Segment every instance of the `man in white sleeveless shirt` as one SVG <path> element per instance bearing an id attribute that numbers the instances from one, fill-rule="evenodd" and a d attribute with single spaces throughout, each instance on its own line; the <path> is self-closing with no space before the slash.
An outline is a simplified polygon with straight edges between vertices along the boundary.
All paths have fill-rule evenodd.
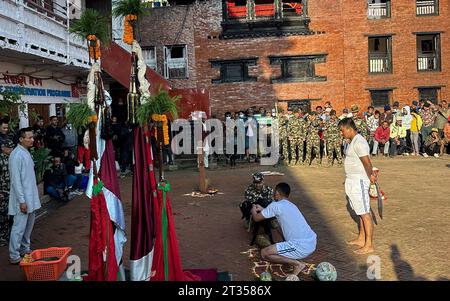
<path id="1" fill-rule="evenodd" d="M 342 132 L 344 138 L 350 141 L 346 151 L 344 165 L 346 177 L 345 184 L 345 191 L 351 207 L 359 217 L 359 235 L 357 239 L 348 242 L 348 244 L 357 246 L 360 248 L 354 251 L 357 254 L 365 254 L 373 252 L 373 222 L 370 210 L 370 203 L 369 192 L 370 184 L 376 182 L 376 176 L 373 172 L 370 157 L 370 149 L 367 141 L 357 131 L 356 123 L 350 118 L 345 118 L 339 122 L 339 126 Z"/>

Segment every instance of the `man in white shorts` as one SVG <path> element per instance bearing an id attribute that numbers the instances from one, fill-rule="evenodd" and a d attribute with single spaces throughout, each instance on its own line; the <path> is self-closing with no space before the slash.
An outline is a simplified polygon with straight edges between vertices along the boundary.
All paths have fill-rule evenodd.
<path id="1" fill-rule="evenodd" d="M 370 213 L 370 203 L 369 192 L 370 184 L 376 182 L 376 176 L 373 172 L 372 165 L 370 159 L 370 149 L 367 141 L 357 132 L 357 128 L 352 118 L 345 118 L 339 122 L 339 126 L 345 139 L 351 141 L 347 147 L 344 165 L 346 175 L 345 186 L 345 191 L 351 207 L 360 218 L 359 225 L 359 235 L 357 239 L 348 242 L 348 244 L 361 247 L 353 252 L 357 254 L 365 254 L 373 252 L 373 224 L 372 217 Z"/>
<path id="2" fill-rule="evenodd" d="M 257 222 L 274 217 L 276 217 L 280 225 L 285 241 L 267 247 L 261 250 L 261 255 L 264 260 L 275 263 L 288 264 L 293 267 L 293 274 L 297 275 L 307 266 L 299 261 L 313 253 L 315 251 L 317 238 L 316 234 L 310 227 L 297 206 L 288 200 L 290 192 L 290 186 L 286 183 L 280 183 L 275 187 L 274 196 L 275 202 L 273 202 L 265 208 L 258 205 L 253 205 L 252 212 L 253 221 Z"/>

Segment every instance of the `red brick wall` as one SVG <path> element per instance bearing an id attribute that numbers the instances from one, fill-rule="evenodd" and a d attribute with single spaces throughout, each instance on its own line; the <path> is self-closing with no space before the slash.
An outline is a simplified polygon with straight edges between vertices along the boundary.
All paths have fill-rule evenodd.
<path id="1" fill-rule="evenodd" d="M 367 88 L 398 87 L 393 92 L 393 99 L 403 103 L 409 103 L 419 97 L 418 90 L 413 87 L 421 86 L 450 85 L 450 63 L 448 59 L 450 54 L 448 28 L 450 29 L 449 0 L 439 0 L 440 12 L 439 16 L 416 16 L 416 10 L 415 1 L 409 0 L 398 0 L 392 1 L 391 18 L 379 20 L 368 20 L 366 16 L 366 1 L 343 0 L 344 5 L 343 16 L 345 31 L 345 70 L 346 78 L 345 83 L 346 96 L 350 101 L 357 100 L 362 104 L 367 104 L 370 100 L 370 94 Z M 412 32 L 435 32 L 444 31 L 441 35 L 441 72 L 418 72 L 416 56 L 416 35 Z M 392 47 L 393 73 L 382 75 L 368 75 L 368 41 L 367 34 L 392 34 Z M 441 90 L 441 99 L 449 99 L 449 89 L 444 86 Z"/>
<path id="2" fill-rule="evenodd" d="M 368 88 L 396 87 L 393 92 L 393 99 L 406 103 L 418 98 L 417 86 L 449 85 L 449 37 L 447 31 L 450 27 L 449 4 L 447 0 L 440 0 L 440 15 L 431 17 L 415 17 L 415 0 L 392 0 L 392 18 L 383 20 L 368 20 L 366 0 L 308 0 L 308 11 L 311 19 L 310 28 L 315 34 L 307 36 L 275 37 L 223 40 L 216 38 L 221 34 L 222 8 L 221 0 L 200 1 L 191 6 L 184 29 L 179 36 L 179 44 L 189 44 L 190 79 L 173 81 L 176 87 L 196 88 L 209 90 L 212 113 L 220 116 L 225 112 L 243 110 L 253 105 L 273 108 L 275 102 L 296 99 L 320 99 L 312 103 L 313 107 L 330 100 L 337 110 L 357 104 L 364 108 L 370 104 L 370 94 Z M 269 79 L 280 74 L 280 65 L 270 65 L 268 55 L 298 55 L 327 53 L 326 63 L 316 64 L 316 74 L 328 77 L 326 82 L 289 83 L 271 84 Z M 151 16 L 146 18 L 142 45 L 156 45 L 171 44 L 184 18 L 185 6 L 156 9 Z M 416 72 L 416 38 L 413 32 L 426 32 L 429 31 L 444 31 L 441 35 L 441 72 Z M 368 34 L 393 34 L 393 74 L 368 75 Z M 219 76 L 219 69 L 211 68 L 210 59 L 228 59 L 258 56 L 257 66 L 250 67 L 250 75 L 258 77 L 256 82 L 212 84 L 211 80 Z M 449 88 L 441 87 L 441 99 L 449 98 Z M 158 51 L 159 60 L 158 65 L 162 68 L 162 45 Z"/>
<path id="3" fill-rule="evenodd" d="M 157 68 L 157 72 L 164 76 L 164 58 L 163 47 L 173 45 L 187 45 L 188 53 L 188 79 L 183 79 L 169 80 L 171 87 L 176 88 L 197 88 L 196 83 L 197 79 L 195 70 L 196 66 L 194 40 L 194 19 L 193 21 L 194 11 L 193 6 L 180 5 L 176 6 L 155 8 L 150 11 L 150 14 L 146 15 L 140 25 L 141 39 L 141 46 L 156 46 Z"/>
<path id="4" fill-rule="evenodd" d="M 195 44 L 200 46 L 196 52 L 198 79 L 198 88 L 208 88 L 210 92 L 212 111 L 221 114 L 228 111 L 244 110 L 252 105 L 261 106 L 271 109 L 276 101 L 300 99 L 321 99 L 312 103 L 313 107 L 329 100 L 336 104 L 344 99 L 343 88 L 343 70 L 342 66 L 343 56 L 342 46 L 343 38 L 341 27 L 342 22 L 338 8 L 336 11 L 336 1 L 328 0 L 322 0 L 319 6 L 319 1 L 310 1 L 309 13 L 311 17 L 310 29 L 316 33 L 308 36 L 274 37 L 224 40 L 214 39 L 207 39 L 207 35 L 218 35 L 221 31 L 220 22 L 222 18 L 222 10 L 221 1 L 212 1 L 198 9 L 198 13 L 205 16 L 214 14 L 216 21 L 196 18 L 195 31 Z M 270 65 L 268 55 L 291 55 L 318 54 L 327 53 L 327 63 L 316 64 L 316 75 L 327 76 L 327 82 L 288 83 L 270 84 L 270 78 L 279 75 L 281 71 L 279 65 Z M 226 59 L 258 56 L 257 66 L 251 67 L 250 75 L 257 76 L 257 82 L 243 83 L 211 84 L 211 80 L 219 75 L 218 69 L 212 69 L 208 59 Z"/>

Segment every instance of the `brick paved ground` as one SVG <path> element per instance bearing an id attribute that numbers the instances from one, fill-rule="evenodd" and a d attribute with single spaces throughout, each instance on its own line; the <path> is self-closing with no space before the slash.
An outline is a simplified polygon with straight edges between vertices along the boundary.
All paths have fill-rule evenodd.
<path id="1" fill-rule="evenodd" d="M 287 181 L 293 187 L 292 198 L 298 205 L 311 225 L 318 235 L 318 249 L 307 261 L 313 263 L 328 261 L 336 266 L 339 280 L 366 280 L 367 256 L 354 255 L 345 242 L 353 236 L 357 229 L 347 210 L 343 190 L 344 170 L 337 168 L 293 167 L 268 168 L 247 165 L 243 168 L 208 171 L 208 176 L 215 187 L 219 188 L 224 194 L 209 198 L 198 199 L 182 195 L 191 192 L 196 185 L 198 172 L 188 170 L 172 172 L 166 174 L 173 187 L 172 196 L 177 231 L 184 268 L 217 268 L 221 271 L 230 271 L 236 280 L 252 280 L 251 261 L 239 252 L 247 250 L 250 236 L 243 227 L 238 206 L 245 188 L 253 171 L 272 170 L 284 172 L 286 176 L 271 176 L 266 178 L 268 183 L 273 185 L 280 181 Z M 381 257 L 381 275 L 383 280 L 434 280 L 450 278 L 450 259 L 447 254 L 450 244 L 450 231 L 449 210 L 450 156 L 443 159 L 405 158 L 374 160 L 374 165 L 381 169 L 380 184 L 389 197 L 384 211 L 385 218 L 375 228 L 375 254 Z M 88 233 L 89 227 L 89 202 L 81 197 L 49 213 L 37 223 L 33 235 L 33 249 L 54 246 L 71 246 L 74 254 L 81 256 L 83 269 L 87 268 Z M 22 280 L 23 276 L 19 268 L 8 264 L 7 249 L 3 246 L 0 250 L 0 280 Z M 131 177 L 121 180 L 127 226 L 129 229 L 130 221 Z M 376 203 L 372 201 L 372 207 L 376 213 Z M 125 254 L 130 254 L 127 246 Z M 129 265 L 126 257 L 125 266 Z"/>

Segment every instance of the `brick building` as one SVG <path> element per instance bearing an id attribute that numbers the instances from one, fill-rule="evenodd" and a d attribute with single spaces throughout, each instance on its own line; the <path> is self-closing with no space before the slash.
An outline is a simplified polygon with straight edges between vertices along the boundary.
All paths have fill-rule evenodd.
<path id="1" fill-rule="evenodd" d="M 379 107 L 397 100 L 401 103 L 407 103 L 420 98 L 429 98 L 433 100 L 448 99 L 450 79 L 450 50 L 449 46 L 450 9 L 448 0 L 291 0 L 218 0 L 188 1 L 169 1 L 171 6 L 155 8 L 141 23 L 142 45 L 146 48 L 147 64 L 167 78 L 175 88 L 187 88 L 208 89 L 210 96 L 211 112 L 220 116 L 227 111 L 235 112 L 254 105 L 271 109 L 276 103 L 312 107 L 330 101 L 337 110 L 357 104 L 364 108 L 371 104 Z"/>

